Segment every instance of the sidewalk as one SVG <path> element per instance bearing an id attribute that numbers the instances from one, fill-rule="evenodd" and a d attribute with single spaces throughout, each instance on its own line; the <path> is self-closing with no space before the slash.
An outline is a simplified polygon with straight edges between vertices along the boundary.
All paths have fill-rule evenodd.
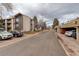
<path id="1" fill-rule="evenodd" d="M 68 56 L 79 56 L 79 41 L 74 39 L 75 38 L 68 37 L 62 34 L 58 33 L 57 34 L 57 35 L 59 39 L 60 44 L 61 44 L 65 51 Z"/>

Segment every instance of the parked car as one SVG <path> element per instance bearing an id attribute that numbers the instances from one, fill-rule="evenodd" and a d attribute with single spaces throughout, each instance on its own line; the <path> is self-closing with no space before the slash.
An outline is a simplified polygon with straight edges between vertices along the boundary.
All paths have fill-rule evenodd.
<path id="1" fill-rule="evenodd" d="M 72 31 L 67 31 L 66 30 L 65 35 L 71 37 L 72 35 Z"/>
<path id="2" fill-rule="evenodd" d="M 65 34 L 67 36 L 72 37 L 76 39 L 76 30 L 72 30 L 70 31 L 66 31 Z"/>
<path id="3" fill-rule="evenodd" d="M 23 36 L 23 32 L 17 31 L 11 31 L 11 33 L 12 33 L 14 37 L 22 37 Z"/>
<path id="4" fill-rule="evenodd" d="M 12 38 L 13 36 L 13 34 L 4 30 L 1 30 L 0 28 L 0 40 Z"/>

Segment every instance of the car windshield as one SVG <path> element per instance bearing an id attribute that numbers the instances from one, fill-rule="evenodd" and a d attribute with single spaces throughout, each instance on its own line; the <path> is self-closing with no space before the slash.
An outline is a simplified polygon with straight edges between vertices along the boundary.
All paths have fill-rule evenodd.
<path id="1" fill-rule="evenodd" d="M 4 30 L 3 32 L 7 33 L 5 32 L 8 32 Z"/>
<path id="2" fill-rule="evenodd" d="M 16 30 L 11 32 L 16 33 L 14 32 L 18 33 L 20 32 Z"/>
<path id="3" fill-rule="evenodd" d="M 0 28 L 0 31 L 5 31 L 5 30 Z"/>

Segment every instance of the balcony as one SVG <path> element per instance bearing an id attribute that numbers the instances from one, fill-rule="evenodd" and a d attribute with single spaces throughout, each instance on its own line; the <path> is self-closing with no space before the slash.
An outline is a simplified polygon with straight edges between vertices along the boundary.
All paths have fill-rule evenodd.
<path id="1" fill-rule="evenodd" d="M 6 26 L 9 28 L 12 26 L 10 25 Z"/>
<path id="2" fill-rule="evenodd" d="M 11 23 L 11 21 L 7 21 L 7 23 Z"/>

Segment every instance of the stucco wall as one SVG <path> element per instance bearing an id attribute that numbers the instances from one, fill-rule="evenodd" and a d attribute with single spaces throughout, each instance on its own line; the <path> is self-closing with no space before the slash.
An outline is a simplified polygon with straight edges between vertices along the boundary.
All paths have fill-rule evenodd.
<path id="1" fill-rule="evenodd" d="M 23 14 L 23 31 L 26 32 L 31 30 L 30 18 L 28 16 L 24 16 Z"/>
<path id="2" fill-rule="evenodd" d="M 23 19 L 22 15 L 17 15 L 15 18 L 15 30 L 20 30 L 18 31 L 23 30 Z M 18 20 L 18 21 L 17 22 L 17 20 Z M 18 26 L 17 27 L 17 25 L 18 25 Z"/>
<path id="3" fill-rule="evenodd" d="M 79 26 L 79 18 L 77 19 L 72 20 L 65 24 L 60 27 L 63 28 L 74 27 Z"/>

